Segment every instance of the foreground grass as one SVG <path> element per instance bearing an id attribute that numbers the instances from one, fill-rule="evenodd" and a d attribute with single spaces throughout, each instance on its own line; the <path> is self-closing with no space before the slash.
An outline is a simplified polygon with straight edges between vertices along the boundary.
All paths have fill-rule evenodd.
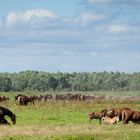
<path id="1" fill-rule="evenodd" d="M 19 137 L 15 136 L 17 137 L 10 137 L 2 138 L 2 140 L 20 140 L 18 139 L 23 140 L 28 140 L 26 139 L 31 140 L 94 140 L 95 138 L 93 136 L 89 135 L 83 135 L 85 136 L 77 135 L 68 135 L 66 136 L 56 136 L 58 137 L 52 136 L 51 138 L 45 137 L 29 137 L 25 136 Z"/>
<path id="2" fill-rule="evenodd" d="M 9 128 L 7 127 L 3 127 L 1 128 L 0 139 L 3 140 L 16 140 L 21 139 L 26 140 L 30 139 L 37 140 L 95 140 L 139 140 L 140 138 L 140 130 L 139 125 L 130 124 L 128 125 L 124 125 L 120 124 L 112 126 L 108 125 L 100 125 L 102 126 L 96 125 L 91 125 L 91 127 L 88 123 L 87 125 L 80 125 L 60 126 L 49 126 L 41 127 L 41 128 L 38 126 L 32 127 L 34 126 L 14 127 Z"/>

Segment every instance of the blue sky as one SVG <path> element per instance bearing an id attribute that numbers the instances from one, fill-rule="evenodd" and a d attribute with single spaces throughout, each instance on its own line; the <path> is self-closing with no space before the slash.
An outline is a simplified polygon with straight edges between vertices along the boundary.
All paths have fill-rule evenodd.
<path id="1" fill-rule="evenodd" d="M 61 71 L 62 72 L 87 72 L 114 71 L 127 72 L 131 73 L 140 71 L 140 0 L 11 0 L 0 1 L 1 2 L 0 7 L 0 72 L 17 72 L 25 70 L 35 70 L 53 72 Z"/>

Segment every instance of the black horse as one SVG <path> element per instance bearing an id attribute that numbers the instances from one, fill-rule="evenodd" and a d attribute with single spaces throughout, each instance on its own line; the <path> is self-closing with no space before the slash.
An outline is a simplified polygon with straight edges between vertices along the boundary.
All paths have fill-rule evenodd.
<path id="1" fill-rule="evenodd" d="M 3 117 L 8 116 L 9 116 L 11 120 L 14 125 L 16 124 L 16 115 L 13 113 L 11 113 L 13 112 L 8 109 L 4 107 L 0 106 L 0 124 L 10 125 L 10 123 Z"/>

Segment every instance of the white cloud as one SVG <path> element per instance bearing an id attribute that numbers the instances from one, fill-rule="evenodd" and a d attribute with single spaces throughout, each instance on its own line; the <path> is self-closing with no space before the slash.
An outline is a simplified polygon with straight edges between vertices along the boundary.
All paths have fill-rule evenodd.
<path id="1" fill-rule="evenodd" d="M 108 28 L 108 32 L 112 33 L 116 33 L 114 34 L 119 33 L 124 33 L 129 31 L 129 29 L 128 25 L 124 24 L 111 24 L 113 25 L 109 25 Z"/>
<path id="2" fill-rule="evenodd" d="M 66 25 L 71 25 L 69 26 L 74 25 L 77 27 L 83 27 L 84 26 L 85 27 L 92 23 L 103 20 L 107 17 L 106 15 L 97 13 L 89 12 L 84 12 L 82 13 L 77 16 L 73 18 L 63 18 L 63 23 Z"/>
<path id="3" fill-rule="evenodd" d="M 56 15 L 52 12 L 48 10 L 40 9 L 35 9 L 31 10 L 27 10 L 23 12 L 11 12 L 6 16 L 5 23 L 5 27 L 11 27 L 17 24 L 20 24 L 25 23 L 25 24 L 29 22 L 32 18 L 47 18 L 45 17 L 50 18 L 54 18 Z"/>
<path id="4" fill-rule="evenodd" d="M 84 0 L 89 4 L 94 4 L 92 5 L 97 4 L 114 4 L 112 5 L 120 4 L 118 5 L 123 4 L 127 5 L 132 6 L 140 4 L 140 1 L 138 0 Z"/>
<path id="5" fill-rule="evenodd" d="M 111 2 L 113 0 L 87 0 L 88 3 L 93 4 L 99 4 Z"/>
<path id="6" fill-rule="evenodd" d="M 102 14 L 88 13 L 84 13 L 80 15 L 79 19 L 80 23 L 84 24 L 82 25 L 87 25 L 89 23 L 93 22 L 104 19 L 105 17 L 106 16 Z"/>
<path id="7" fill-rule="evenodd" d="M 56 16 L 56 14 L 50 11 L 41 9 L 33 9 L 31 10 L 27 10 L 23 12 L 10 12 L 3 20 L 3 26 L 9 29 L 15 28 L 19 28 L 29 30 L 30 27 L 31 28 L 41 28 L 49 29 L 62 28 L 74 28 L 85 27 L 94 22 L 102 20 L 106 18 L 106 15 L 102 14 L 95 13 L 91 12 L 84 12 L 77 16 L 73 17 L 60 17 Z M 29 28 L 27 28 L 28 26 Z"/>

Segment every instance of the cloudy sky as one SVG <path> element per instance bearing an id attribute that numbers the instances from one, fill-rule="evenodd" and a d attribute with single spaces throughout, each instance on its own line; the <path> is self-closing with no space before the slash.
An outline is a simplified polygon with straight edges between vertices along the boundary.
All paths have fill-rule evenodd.
<path id="1" fill-rule="evenodd" d="M 127 72 L 131 73 L 140 71 L 140 0 L 3 0 L 5 1 L 0 0 L 1 4 L 0 5 L 0 72 L 17 72 L 25 70 L 35 70 L 53 72 L 87 72 L 114 71 Z"/>

